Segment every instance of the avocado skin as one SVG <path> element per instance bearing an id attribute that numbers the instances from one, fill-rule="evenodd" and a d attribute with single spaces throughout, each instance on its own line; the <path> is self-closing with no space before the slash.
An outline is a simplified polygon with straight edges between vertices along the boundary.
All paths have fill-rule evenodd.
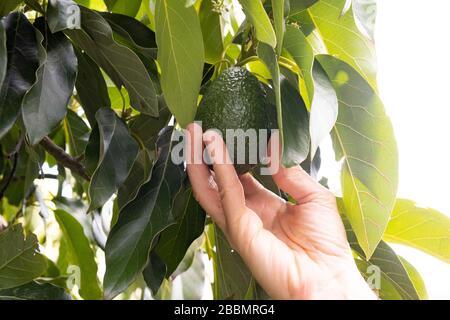
<path id="1" fill-rule="evenodd" d="M 210 84 L 205 93 L 198 109 L 196 119 L 198 121 L 202 121 L 202 127 L 204 132 L 210 129 L 216 129 L 220 131 L 225 138 L 226 133 L 226 129 L 241 129 L 245 132 L 249 129 L 264 129 L 268 129 L 267 108 L 267 104 L 266 93 L 262 85 L 255 76 L 246 69 L 238 67 L 232 67 L 223 72 L 219 77 Z M 246 139 L 246 164 L 236 164 L 237 154 L 237 148 L 234 149 L 233 163 L 238 174 L 243 174 L 254 168 L 258 164 L 249 164 L 248 157 L 249 142 Z"/>

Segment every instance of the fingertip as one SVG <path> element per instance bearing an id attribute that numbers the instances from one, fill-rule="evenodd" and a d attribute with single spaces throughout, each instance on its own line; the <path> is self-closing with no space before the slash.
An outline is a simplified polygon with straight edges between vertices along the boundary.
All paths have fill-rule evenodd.
<path id="1" fill-rule="evenodd" d="M 202 157 L 203 147 L 203 143 L 202 134 L 203 136 L 202 127 L 198 123 L 194 122 L 187 125 L 186 129 L 186 133 L 187 157 L 187 164 L 188 166 L 193 164 L 198 165 L 203 164 Z"/>
<path id="2" fill-rule="evenodd" d="M 213 163 L 213 165 L 232 164 L 231 160 L 229 156 L 227 147 L 219 131 L 212 129 L 208 129 L 203 135 L 203 142 L 205 143 L 207 151 Z"/>

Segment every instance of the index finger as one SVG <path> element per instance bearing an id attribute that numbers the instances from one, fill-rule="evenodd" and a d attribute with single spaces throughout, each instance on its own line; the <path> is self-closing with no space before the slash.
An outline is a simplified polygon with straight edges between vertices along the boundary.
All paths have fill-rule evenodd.
<path id="1" fill-rule="evenodd" d="M 208 130 L 203 136 L 209 155 L 213 162 L 213 166 L 216 180 L 220 193 L 225 213 L 227 220 L 237 218 L 245 212 L 245 198 L 243 188 L 229 156 L 227 148 L 221 136 L 216 132 L 212 130 Z"/>

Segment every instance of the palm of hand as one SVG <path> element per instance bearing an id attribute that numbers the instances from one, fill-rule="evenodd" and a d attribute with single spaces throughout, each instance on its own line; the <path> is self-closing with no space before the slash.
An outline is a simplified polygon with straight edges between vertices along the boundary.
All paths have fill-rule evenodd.
<path id="1" fill-rule="evenodd" d="M 245 191 L 247 211 L 254 221 L 248 221 L 249 224 L 257 225 L 260 220 L 264 226 L 260 236 L 265 239 L 255 251 L 267 252 L 267 256 L 255 261 L 255 266 L 261 273 L 262 279 L 270 279 L 266 285 L 262 284 L 271 295 L 276 297 L 305 299 L 333 297 L 334 292 L 327 292 L 342 273 L 346 273 L 354 264 L 343 226 L 337 211 L 334 197 L 325 189 L 319 186 L 317 192 L 311 194 L 300 203 L 295 205 L 288 203 L 262 186 L 249 175 L 241 177 L 241 182 Z M 274 277 L 279 277 L 275 282 Z"/>
<path id="2" fill-rule="evenodd" d="M 344 227 L 340 219 L 333 194 L 316 182 L 298 166 L 290 169 L 281 168 L 272 177 L 280 189 L 288 193 L 297 203 L 292 205 L 266 189 L 249 174 L 238 177 L 232 165 L 222 138 L 213 132 L 208 132 L 203 135 L 199 126 L 193 124 L 188 127 L 188 154 L 190 158 L 187 168 L 194 193 L 199 203 L 226 235 L 231 244 L 238 252 L 258 282 L 272 298 L 281 299 L 374 298 L 357 269 L 346 237 Z M 214 173 L 202 162 L 203 148 L 196 151 L 195 145 L 203 145 L 205 141 L 207 150 L 213 162 Z"/>

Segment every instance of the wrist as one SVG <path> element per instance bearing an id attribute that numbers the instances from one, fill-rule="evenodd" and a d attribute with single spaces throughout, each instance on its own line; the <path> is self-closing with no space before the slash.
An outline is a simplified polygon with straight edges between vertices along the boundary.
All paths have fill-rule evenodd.
<path id="1" fill-rule="evenodd" d="M 334 275 L 318 286 L 311 286 L 300 299 L 321 300 L 377 300 L 378 298 L 375 293 L 364 279 L 354 264 L 352 265 L 348 265 L 340 272 L 335 273 Z"/>
<path id="2" fill-rule="evenodd" d="M 368 284 L 355 266 L 351 268 L 351 270 L 342 274 L 337 280 L 337 290 L 335 290 L 336 294 L 336 299 L 347 300 L 378 300 L 378 297 Z"/>

